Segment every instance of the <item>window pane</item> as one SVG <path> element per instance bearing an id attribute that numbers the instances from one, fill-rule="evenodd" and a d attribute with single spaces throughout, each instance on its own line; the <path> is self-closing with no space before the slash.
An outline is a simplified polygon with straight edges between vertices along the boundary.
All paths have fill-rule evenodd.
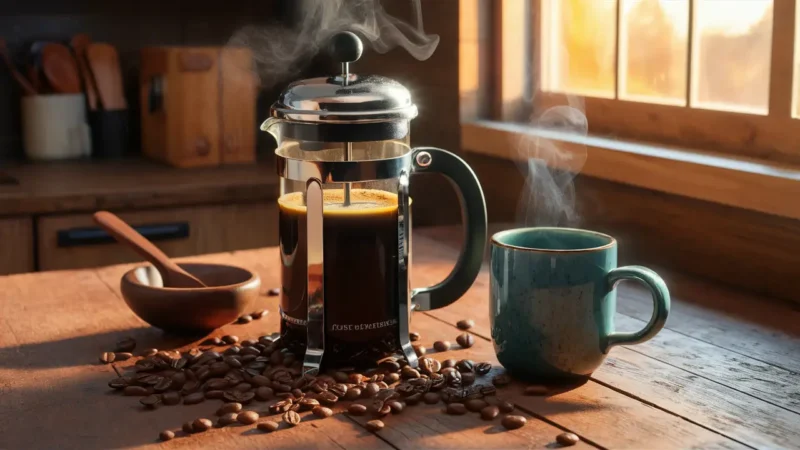
<path id="1" fill-rule="evenodd" d="M 695 0 L 693 40 L 692 89 L 691 106 L 706 108 L 764 114 L 768 112 L 772 27 L 772 0 Z"/>
<path id="2" fill-rule="evenodd" d="M 686 100 L 689 15 L 689 0 L 622 0 L 622 19 L 620 25 L 620 74 L 619 97 L 628 100 L 685 105 Z"/>
<path id="3" fill-rule="evenodd" d="M 543 73 L 542 86 L 543 90 L 613 98 L 615 90 L 615 48 L 616 26 L 616 0 L 544 0 L 542 4 L 542 61 Z"/>

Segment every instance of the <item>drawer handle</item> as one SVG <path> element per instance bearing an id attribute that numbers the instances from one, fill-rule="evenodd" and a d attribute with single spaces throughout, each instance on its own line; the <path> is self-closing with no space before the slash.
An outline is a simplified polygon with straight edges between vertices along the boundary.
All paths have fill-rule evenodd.
<path id="1" fill-rule="evenodd" d="M 58 247 L 73 247 L 89 245 L 106 244 L 116 242 L 114 238 L 101 228 L 97 227 L 77 228 L 57 231 L 57 243 Z M 151 241 L 161 241 L 188 238 L 190 234 L 189 222 L 174 222 L 176 223 L 156 224 L 134 226 L 133 228 L 143 236 Z"/>

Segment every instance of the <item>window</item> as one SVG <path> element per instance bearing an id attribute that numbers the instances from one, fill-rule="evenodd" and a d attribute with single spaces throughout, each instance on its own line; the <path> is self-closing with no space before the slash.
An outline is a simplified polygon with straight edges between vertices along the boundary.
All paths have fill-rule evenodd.
<path id="1" fill-rule="evenodd" d="M 795 163 L 800 163 L 800 34 L 795 29 L 796 17 L 795 0 L 497 0 L 489 2 L 492 44 L 502 56 L 489 61 L 495 74 L 491 97 L 505 107 L 492 108 L 493 119 L 525 121 L 556 104 L 565 104 L 565 96 L 582 98 L 591 133 Z M 529 108 L 507 108 L 511 96 L 523 96 L 526 91 L 530 97 L 515 100 L 531 104 Z M 521 81 L 533 83 L 525 88 L 508 84 Z M 526 12 L 526 22 L 521 25 L 520 4 Z M 520 76 L 519 70 L 531 71 L 529 76 Z M 530 60 L 528 64 L 519 64 L 520 59 Z"/>

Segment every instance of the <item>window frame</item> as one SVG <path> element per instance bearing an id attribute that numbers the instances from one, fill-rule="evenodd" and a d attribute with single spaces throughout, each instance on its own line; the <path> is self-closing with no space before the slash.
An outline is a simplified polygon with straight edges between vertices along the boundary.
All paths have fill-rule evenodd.
<path id="1" fill-rule="evenodd" d="M 772 46 L 770 60 L 769 99 L 767 115 L 762 115 L 695 108 L 689 107 L 689 88 L 685 106 L 641 102 L 606 98 L 579 96 L 588 119 L 590 134 L 610 136 L 659 144 L 673 145 L 785 163 L 800 163 L 800 127 L 800 120 L 792 117 L 794 98 L 796 0 L 773 0 Z M 542 0 L 495 0 L 487 4 L 481 1 L 482 14 L 490 14 L 489 31 L 494 60 L 480 62 L 492 64 L 493 81 L 490 86 L 488 107 L 476 108 L 473 118 L 517 122 L 528 122 L 550 106 L 567 104 L 567 94 L 544 92 L 539 89 L 541 57 L 539 36 Z M 532 70 L 534 86 L 524 86 L 524 70 Z M 692 57 L 691 30 L 687 57 L 690 71 Z M 690 0 L 689 26 L 692 30 L 694 0 Z M 531 13 L 526 17 L 520 15 L 520 7 Z M 619 50 L 619 23 L 615 30 Z M 521 26 L 526 28 L 521 38 L 519 31 Z M 616 76 L 615 95 L 620 84 Z M 531 39 L 523 43 L 519 39 Z"/>

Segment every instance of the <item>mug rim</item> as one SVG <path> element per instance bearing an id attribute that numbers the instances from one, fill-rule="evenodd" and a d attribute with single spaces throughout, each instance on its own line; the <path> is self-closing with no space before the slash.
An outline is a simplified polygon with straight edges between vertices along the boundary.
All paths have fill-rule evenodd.
<path id="1" fill-rule="evenodd" d="M 617 243 L 615 238 L 607 234 L 589 230 L 575 228 L 559 227 L 525 227 L 521 228 L 514 228 L 497 232 L 492 235 L 491 240 L 492 245 L 520 251 L 543 253 L 582 253 L 595 252 L 609 249 L 614 247 Z M 547 231 L 549 230 L 565 231 L 580 234 L 601 237 L 609 241 L 605 244 L 595 247 L 572 249 L 547 249 L 531 247 L 524 247 L 504 243 L 500 241 L 506 235 L 520 232 Z"/>

